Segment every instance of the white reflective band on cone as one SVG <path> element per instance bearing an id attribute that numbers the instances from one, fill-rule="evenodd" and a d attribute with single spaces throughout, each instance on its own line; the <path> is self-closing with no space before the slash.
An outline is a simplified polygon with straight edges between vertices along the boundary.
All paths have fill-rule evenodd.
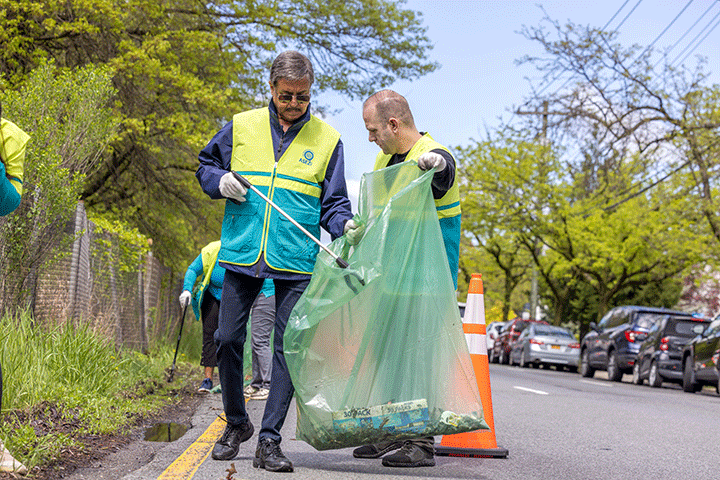
<path id="1" fill-rule="evenodd" d="M 484 324 L 485 322 L 484 300 L 482 294 L 468 294 L 466 301 L 465 313 L 463 319 L 463 323 L 471 323 Z"/>
<path id="2" fill-rule="evenodd" d="M 486 334 L 465 334 L 465 335 L 468 348 L 470 354 L 481 355 L 487 355 L 487 351 Z"/>

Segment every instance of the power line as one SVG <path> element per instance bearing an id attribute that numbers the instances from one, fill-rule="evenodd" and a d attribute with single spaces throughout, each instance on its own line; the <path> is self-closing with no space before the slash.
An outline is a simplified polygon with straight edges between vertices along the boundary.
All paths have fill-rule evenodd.
<path id="1" fill-rule="evenodd" d="M 674 49 L 695 27 L 708 13 L 720 0 L 716 0 L 710 4 L 710 5 L 698 18 L 683 34 L 667 51 L 667 54 Z M 662 60 L 663 59 L 659 59 L 653 66 L 653 70 Z"/>
<path id="2" fill-rule="evenodd" d="M 720 19 L 715 24 L 706 34 L 685 56 L 680 62 L 681 65 L 684 62 L 688 56 L 692 54 L 695 50 L 712 32 L 720 23 Z M 715 17 L 716 19 L 719 14 L 720 16 L 720 13 Z"/>
<path id="3" fill-rule="evenodd" d="M 689 0 L 683 8 L 675 17 L 665 28 L 643 51 L 636 59 L 642 57 L 645 53 L 651 49 L 654 44 L 658 41 L 677 20 L 688 7 L 692 4 L 694 0 Z"/>
<path id="4" fill-rule="evenodd" d="M 706 29 L 720 16 L 720 12 L 718 12 L 708 23 L 690 42 L 673 60 L 669 65 L 673 65 L 698 38 L 699 36 L 703 34 Z M 707 34 L 691 51 L 691 53 L 707 36 Z"/>
<path id="5" fill-rule="evenodd" d="M 624 8 L 628 4 L 629 0 L 625 0 L 625 1 L 618 9 L 602 28 L 601 30 L 605 30 L 608 26 L 617 16 Z M 562 71 L 543 87 L 536 95 L 540 95 L 551 85 L 557 80 L 566 72 L 567 72 L 567 68 L 564 68 Z M 569 80 L 568 80 L 554 92 L 556 93 L 563 88 L 567 84 Z M 638 6 L 641 0 L 634 6 L 633 11 Z M 633 12 L 631 11 L 628 16 Z"/>
<path id="6" fill-rule="evenodd" d="M 618 30 L 629 17 L 635 10 L 640 4 L 643 0 L 638 0 L 638 1 L 632 9 L 618 25 L 619 26 L 615 27 L 615 30 Z"/>

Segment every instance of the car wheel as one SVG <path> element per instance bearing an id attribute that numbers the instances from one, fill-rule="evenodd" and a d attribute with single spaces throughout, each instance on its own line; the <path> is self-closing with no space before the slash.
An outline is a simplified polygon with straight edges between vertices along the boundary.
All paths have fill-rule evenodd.
<path id="1" fill-rule="evenodd" d="M 594 368 L 590 366 L 589 361 L 589 355 L 587 350 L 583 350 L 581 357 L 580 372 L 583 377 L 590 378 L 594 376 L 595 370 Z"/>
<path id="2" fill-rule="evenodd" d="M 636 385 L 641 385 L 645 382 L 644 381 L 640 376 L 640 366 L 639 361 L 636 361 L 633 368 L 633 372 L 632 383 Z"/>
<path id="3" fill-rule="evenodd" d="M 658 371 L 657 361 L 653 361 L 651 364 L 649 373 L 648 382 L 652 387 L 657 388 L 661 386 L 663 382 L 663 380 Z"/>
<path id="4" fill-rule="evenodd" d="M 683 366 L 683 391 L 690 393 L 694 393 L 700 390 L 700 386 L 696 384 L 694 380 L 694 373 L 693 369 L 692 360 L 689 355 L 685 360 Z"/>
<path id="5" fill-rule="evenodd" d="M 621 380 L 623 375 L 622 371 L 617 363 L 617 357 L 614 350 L 610 352 L 608 360 L 607 372 L 609 380 L 617 382 Z"/>
<path id="6" fill-rule="evenodd" d="M 521 353 L 520 361 L 519 365 L 523 368 L 527 368 L 528 366 L 526 359 L 526 354 L 524 350 Z"/>

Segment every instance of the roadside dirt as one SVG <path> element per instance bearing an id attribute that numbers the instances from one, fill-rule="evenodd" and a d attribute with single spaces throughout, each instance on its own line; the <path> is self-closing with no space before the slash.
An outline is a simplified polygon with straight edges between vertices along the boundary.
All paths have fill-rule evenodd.
<path id="1" fill-rule="evenodd" d="M 159 443 L 143 441 L 145 429 L 157 423 L 172 422 L 189 426 L 195 410 L 202 401 L 202 395 L 196 393 L 196 376 L 189 372 L 180 372 L 176 370 L 173 385 L 178 387 L 167 391 L 168 397 L 176 397 L 172 403 L 156 414 L 131 419 L 131 432 L 124 435 L 89 435 L 77 421 L 77 415 L 70 419 L 63 417 L 56 405 L 47 402 L 39 405 L 29 413 L 5 415 L 2 421 L 33 425 L 36 435 L 41 436 L 52 432 L 65 434 L 76 440 L 82 447 L 65 448 L 50 464 L 35 468 L 25 476 L 18 476 L 8 473 L 0 473 L 0 480 L 20 479 L 37 480 L 53 480 L 116 479 L 145 465 L 163 445 Z M 142 392 L 153 393 L 160 383 L 153 380 L 143 385 Z"/>

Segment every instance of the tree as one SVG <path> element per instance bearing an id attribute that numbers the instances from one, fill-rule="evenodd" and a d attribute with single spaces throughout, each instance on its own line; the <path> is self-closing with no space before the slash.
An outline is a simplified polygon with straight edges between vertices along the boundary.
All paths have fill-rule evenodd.
<path id="1" fill-rule="evenodd" d="M 60 66 L 72 68 L 90 63 L 112 66 L 122 128 L 96 170 L 88 178 L 82 195 L 89 207 L 123 217 L 153 239 L 158 255 L 168 262 L 180 264 L 206 243 L 219 237 L 222 208 L 220 202 L 210 202 L 192 177 L 197 167 L 197 153 L 217 130 L 237 111 L 268 104 L 267 80 L 270 61 L 281 49 L 299 48 L 313 60 L 316 71 L 315 91 L 337 90 L 357 99 L 398 79 L 416 78 L 438 67 L 424 59 L 431 46 L 418 13 L 402 9 L 402 2 L 379 0 L 308 1 L 266 0 L 196 2 L 189 0 L 69 0 L 64 2 L 28 0 L 0 0 L 0 10 L 4 15 L 0 42 L 7 46 L 0 53 L 0 77 L 5 88 L 17 86 L 42 58 L 54 58 Z M 312 106 L 321 113 L 322 105 Z"/>
<path id="2" fill-rule="evenodd" d="M 673 177 L 684 178 L 685 182 L 666 194 L 676 197 L 693 195 L 715 239 L 720 241 L 720 210 L 717 195 L 717 181 L 720 170 L 720 87 L 716 85 L 708 86 L 704 60 L 700 59 L 694 70 L 670 64 L 664 59 L 658 72 L 653 62 L 655 51 L 636 45 L 627 48 L 615 42 L 617 34 L 570 23 L 562 25 L 545 17 L 545 25 L 523 28 L 522 32 L 528 39 L 538 42 L 545 50 L 545 54 L 537 57 L 526 56 L 520 62 L 535 65 L 544 76 L 543 88 L 559 72 L 563 72 L 570 83 L 570 87 L 542 96 L 535 96 L 530 102 L 547 102 L 549 106 L 549 131 L 559 140 L 564 138 L 570 152 L 593 151 L 607 162 L 604 169 L 593 169 L 592 159 L 582 155 L 568 161 L 570 169 L 586 170 L 591 185 L 601 186 L 593 175 L 620 164 L 625 158 L 634 157 L 639 169 L 633 183 L 625 185 L 616 201 L 621 202 L 638 196 Z M 600 188 L 593 188 L 599 194 L 605 192 Z"/>
<path id="3" fill-rule="evenodd" d="M 23 199 L 16 212 L 0 220 L 0 305 L 24 307 L 28 292 L 41 269 L 54 259 L 50 256 L 51 246 L 60 242 L 72 240 L 73 236 L 63 230 L 62 226 L 66 224 L 77 207 L 86 174 L 93 169 L 113 134 L 116 127 L 109 104 L 113 94 L 109 68 L 90 65 L 70 72 L 59 71 L 53 64 L 43 64 L 33 71 L 21 89 L 7 92 L 2 96 L 3 112 L 30 135 L 25 162 Z"/>

